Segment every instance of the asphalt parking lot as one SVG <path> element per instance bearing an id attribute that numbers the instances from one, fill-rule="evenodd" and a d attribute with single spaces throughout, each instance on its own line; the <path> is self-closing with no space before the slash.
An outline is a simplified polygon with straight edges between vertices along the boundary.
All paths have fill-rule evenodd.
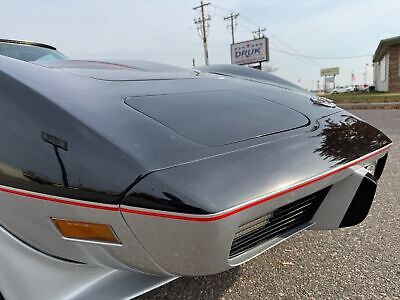
<path id="1" fill-rule="evenodd" d="M 238 268 L 214 276 L 187 278 L 181 278 L 141 297 L 142 299 L 400 299 L 400 133 L 400 110 L 361 110 L 352 112 L 384 131 L 394 142 L 387 166 L 379 185 L 375 201 L 368 217 L 362 224 L 355 227 L 333 231 L 306 231 L 281 244 Z"/>

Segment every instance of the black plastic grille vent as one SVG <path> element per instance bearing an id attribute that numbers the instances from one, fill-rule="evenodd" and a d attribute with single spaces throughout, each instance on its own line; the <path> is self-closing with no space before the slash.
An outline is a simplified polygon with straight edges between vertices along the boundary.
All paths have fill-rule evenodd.
<path id="1" fill-rule="evenodd" d="M 250 226 L 249 229 L 241 229 L 242 225 L 234 238 L 231 248 L 229 257 L 231 258 L 241 254 L 267 241 L 299 226 L 311 220 L 328 192 L 330 187 L 324 189 L 275 210 L 264 220 L 260 219 L 251 222 L 249 223 L 255 223 L 253 231 Z M 245 234 L 240 234 L 240 231 L 245 232 Z"/>

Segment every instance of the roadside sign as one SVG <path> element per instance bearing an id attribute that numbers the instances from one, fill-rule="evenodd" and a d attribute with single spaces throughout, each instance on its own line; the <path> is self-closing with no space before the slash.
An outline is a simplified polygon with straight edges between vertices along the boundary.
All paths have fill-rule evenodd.
<path id="1" fill-rule="evenodd" d="M 234 44 L 231 44 L 231 63 L 240 65 L 256 63 L 265 61 L 269 61 L 269 44 L 267 38 L 261 38 L 259 39 L 251 40 L 238 43 Z"/>
<path id="2" fill-rule="evenodd" d="M 333 68 L 328 68 L 322 69 L 320 70 L 321 74 L 321 76 L 335 76 L 339 74 L 339 67 L 331 67 Z"/>
<path id="3" fill-rule="evenodd" d="M 335 78 L 333 76 L 331 77 L 326 77 L 325 80 L 326 83 L 334 83 L 335 82 Z"/>

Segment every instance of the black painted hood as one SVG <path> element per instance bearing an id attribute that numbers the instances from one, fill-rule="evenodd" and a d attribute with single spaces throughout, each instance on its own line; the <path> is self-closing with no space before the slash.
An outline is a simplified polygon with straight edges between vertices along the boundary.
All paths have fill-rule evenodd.
<path id="1" fill-rule="evenodd" d="M 304 91 L 285 88 L 273 84 L 229 76 L 206 74 L 151 63 L 81 62 L 68 61 L 38 65 L 0 56 L 0 97 L 3 106 L 0 112 L 0 135 L 5 142 L 0 152 L 0 161 L 25 173 L 23 180 L 7 178 L 9 186 L 25 188 L 37 192 L 91 201 L 117 203 L 132 184 L 151 173 L 217 157 L 281 140 L 286 140 L 296 135 L 305 145 L 309 141 L 304 135 L 319 127 L 319 118 L 342 111 L 338 108 L 329 108 L 314 104 L 310 99 L 311 95 Z M 69 146 L 61 149 L 59 155 L 63 162 L 66 174 L 61 174 L 54 148 L 44 136 L 63 142 Z M 101 74 L 105 76 L 102 80 L 94 78 Z M 221 172 L 230 172 L 221 168 Z"/>
<path id="2" fill-rule="evenodd" d="M 132 188 L 123 201 L 123 205 L 166 211 L 195 214 L 210 214 L 222 212 L 250 201 L 294 185 L 300 185 L 306 181 L 317 183 L 310 179 L 320 176 L 329 172 L 332 176 L 349 168 L 348 164 L 361 158 L 390 144 L 391 140 L 380 131 L 347 112 L 341 112 L 319 120 L 320 127 L 298 134 L 285 133 L 286 138 L 271 137 L 270 141 L 254 146 L 201 160 L 154 172 L 145 177 Z M 348 175 L 353 174 L 351 170 Z"/>
<path id="3" fill-rule="evenodd" d="M 124 101 L 127 105 L 153 119 L 185 138 L 204 145 L 213 146 L 221 146 L 251 139 L 283 132 L 306 126 L 310 123 L 309 119 L 302 114 L 292 109 L 246 92 L 228 90 L 224 91 L 217 91 L 144 96 L 138 97 L 130 97 Z"/>

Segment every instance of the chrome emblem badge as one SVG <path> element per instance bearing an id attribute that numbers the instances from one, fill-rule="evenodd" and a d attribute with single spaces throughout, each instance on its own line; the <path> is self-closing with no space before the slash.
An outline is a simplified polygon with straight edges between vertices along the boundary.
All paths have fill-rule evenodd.
<path id="1" fill-rule="evenodd" d="M 310 101 L 314 104 L 323 106 L 332 108 L 336 107 L 336 104 L 331 100 L 327 98 L 319 96 L 313 96 L 315 97 L 310 97 Z"/>

